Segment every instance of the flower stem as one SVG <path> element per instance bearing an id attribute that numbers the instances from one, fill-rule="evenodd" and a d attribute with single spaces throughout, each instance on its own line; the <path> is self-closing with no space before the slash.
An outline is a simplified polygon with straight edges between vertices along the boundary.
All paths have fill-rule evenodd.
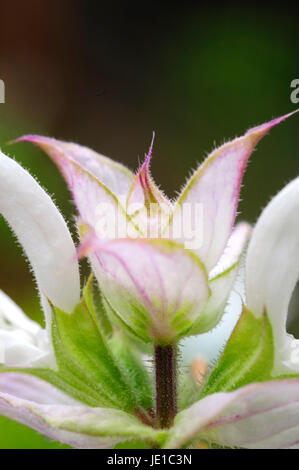
<path id="1" fill-rule="evenodd" d="M 155 347 L 155 361 L 156 383 L 156 424 L 158 428 L 170 428 L 173 424 L 174 418 L 177 412 L 177 401 L 176 378 L 176 346 L 172 344 L 164 346 L 159 345 Z"/>

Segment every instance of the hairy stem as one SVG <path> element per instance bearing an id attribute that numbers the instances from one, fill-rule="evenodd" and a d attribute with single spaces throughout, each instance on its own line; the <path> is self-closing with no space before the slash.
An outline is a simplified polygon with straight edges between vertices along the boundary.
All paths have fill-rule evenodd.
<path id="1" fill-rule="evenodd" d="M 172 426 L 174 418 L 177 412 L 177 401 L 176 378 L 176 346 L 171 344 L 172 345 L 160 346 L 155 346 L 155 362 L 156 384 L 156 424 L 158 428 L 168 428 Z"/>

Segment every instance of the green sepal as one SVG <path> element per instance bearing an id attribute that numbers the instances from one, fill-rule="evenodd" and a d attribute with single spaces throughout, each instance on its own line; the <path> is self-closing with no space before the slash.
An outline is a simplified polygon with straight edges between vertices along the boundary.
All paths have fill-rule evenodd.
<path id="1" fill-rule="evenodd" d="M 82 299 L 71 314 L 65 313 L 53 305 L 52 337 L 58 369 L 63 377 L 74 376 L 77 380 L 76 388 L 80 388 L 81 381 L 100 397 L 98 406 L 107 406 L 132 412 L 136 405 L 136 400 L 129 386 L 126 382 L 116 362 L 102 333 L 98 317 L 94 309 L 92 299 L 92 278 L 90 278 L 84 290 Z"/>
<path id="2" fill-rule="evenodd" d="M 101 292 L 97 281 L 94 281 L 93 284 L 92 295 L 91 302 L 93 306 L 102 332 L 104 337 L 109 338 L 113 337 L 113 327 L 110 320 L 104 305 L 104 299 Z M 92 273 L 90 276 L 93 279 Z"/>
<path id="3" fill-rule="evenodd" d="M 105 309 L 107 315 L 112 324 L 114 324 L 118 330 L 128 337 L 129 341 L 135 345 L 137 349 L 146 354 L 152 354 L 152 343 L 146 342 L 144 338 L 137 335 L 136 331 L 126 324 L 122 319 L 111 306 L 105 297 L 102 298 L 103 305 Z"/>
<path id="4" fill-rule="evenodd" d="M 167 438 L 169 434 L 168 430 L 158 430 L 142 423 L 135 417 L 121 410 L 103 409 L 86 409 L 84 413 L 81 412 L 77 413 L 76 406 L 72 411 L 71 406 L 69 413 L 57 418 L 55 415 L 44 418 L 48 425 L 69 431 L 94 437 L 102 438 L 105 443 L 105 438 L 121 442 L 125 442 L 129 440 L 140 440 L 143 444 L 145 443 L 152 447 L 162 446 Z"/>
<path id="5" fill-rule="evenodd" d="M 148 371 L 138 351 L 128 338 L 116 331 L 109 343 L 112 352 L 115 358 L 118 362 L 118 365 L 134 393 L 138 405 L 145 410 L 153 408 L 153 380 Z"/>
<path id="6" fill-rule="evenodd" d="M 107 298 L 103 297 L 103 303 L 109 319 L 110 319 L 112 324 L 113 324 L 120 330 L 125 332 L 133 339 L 138 342 L 143 343 L 147 343 L 151 342 L 147 335 L 142 331 L 145 330 L 147 325 L 144 323 L 146 320 L 146 315 L 142 312 L 142 308 L 137 309 L 133 302 L 129 305 L 132 311 L 138 312 L 137 316 L 137 320 L 135 322 L 134 328 L 130 325 L 126 323 L 116 311 L 112 307 L 109 302 Z M 139 319 L 140 325 L 138 322 Z"/>
<path id="7" fill-rule="evenodd" d="M 218 392 L 228 392 L 253 382 L 259 382 L 272 379 L 271 374 L 273 368 L 274 356 L 274 350 L 272 328 L 266 312 L 261 317 L 257 317 L 244 306 L 242 314 L 232 333 L 218 362 L 208 378 L 201 391 L 201 397 Z"/>
<path id="8" fill-rule="evenodd" d="M 51 368 L 40 368 L 34 367 L 30 368 L 12 367 L 0 367 L 0 372 L 17 372 L 35 376 L 51 384 L 84 404 L 94 407 L 102 406 L 114 408 L 118 407 L 119 400 L 112 396 L 101 386 L 101 382 L 97 383 L 77 359 L 76 357 L 72 357 L 71 351 L 67 348 L 62 339 L 60 330 L 57 323 L 57 312 L 59 317 L 68 316 L 67 321 L 75 317 L 77 321 L 79 310 L 84 312 L 83 318 L 87 324 L 88 313 L 90 317 L 90 329 L 94 328 L 94 323 L 98 321 L 92 306 L 92 296 L 91 292 L 92 282 L 92 278 L 90 278 L 84 291 L 83 298 L 72 315 L 64 314 L 52 305 L 52 341 L 56 359 L 57 366 L 55 370 Z M 100 333 L 98 335 L 99 344 L 103 346 L 102 351 L 104 355 L 100 360 L 105 361 L 105 354 L 111 355 Z M 74 330 L 74 325 L 71 325 L 70 332 Z M 79 322 L 81 327 L 81 317 Z"/>

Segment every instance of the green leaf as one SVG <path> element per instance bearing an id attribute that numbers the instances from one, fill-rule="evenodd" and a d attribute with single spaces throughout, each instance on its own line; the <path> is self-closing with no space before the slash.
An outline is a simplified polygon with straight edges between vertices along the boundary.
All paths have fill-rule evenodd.
<path id="1" fill-rule="evenodd" d="M 135 394 L 136 400 L 138 405 L 145 410 L 153 407 L 153 383 L 148 371 L 139 353 L 129 340 L 129 339 L 117 332 L 116 332 L 109 343 L 114 357 L 118 360 L 118 364 Z"/>
<path id="2" fill-rule="evenodd" d="M 219 360 L 208 379 L 201 392 L 201 397 L 205 396 L 212 393 L 223 391 L 228 392 L 253 382 L 258 382 L 272 379 L 271 374 L 273 366 L 274 351 L 272 329 L 266 311 L 261 317 L 257 318 L 244 306 L 242 314 Z"/>
<path id="3" fill-rule="evenodd" d="M 92 278 L 90 278 L 84 290 L 82 301 L 77 305 L 72 314 L 68 314 L 53 306 L 53 322 L 52 337 L 59 371 L 63 378 L 76 378 L 76 388 L 83 389 L 89 388 L 95 396 L 101 397 L 97 406 L 109 406 L 113 408 L 120 408 L 131 412 L 136 406 L 136 400 L 130 388 L 116 362 L 102 333 L 98 317 L 94 309 L 92 299 Z"/>

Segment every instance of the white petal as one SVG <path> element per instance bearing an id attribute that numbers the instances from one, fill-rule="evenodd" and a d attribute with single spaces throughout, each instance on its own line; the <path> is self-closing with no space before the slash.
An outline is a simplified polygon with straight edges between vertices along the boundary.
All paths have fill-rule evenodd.
<path id="1" fill-rule="evenodd" d="M 23 312 L 4 292 L 0 290 L 0 362 L 8 367 L 30 367 L 35 366 L 37 367 L 54 366 L 55 363 L 53 353 L 49 343 L 49 338 L 39 324 L 29 319 Z"/>
<path id="2" fill-rule="evenodd" d="M 16 328 L 20 328 L 25 331 L 31 334 L 36 335 L 41 329 L 39 324 L 31 320 L 27 317 L 19 306 L 13 302 L 13 300 L 2 291 L 0 289 L 0 328 L 10 326 Z"/>
<path id="3" fill-rule="evenodd" d="M 220 259 L 217 264 L 212 270 L 209 274 L 209 278 L 213 281 L 218 277 L 223 275 L 226 271 L 234 269 L 235 265 L 239 263 L 241 255 L 250 235 L 251 227 L 247 222 L 239 222 L 236 226 L 231 235 L 229 239 L 226 247 Z"/>
<path id="4" fill-rule="evenodd" d="M 254 229 L 246 257 L 246 290 L 248 307 L 254 314 L 259 315 L 266 309 L 272 325 L 275 344 L 275 373 L 283 372 L 284 368 L 282 362 L 287 362 L 291 369 L 299 372 L 299 362 L 291 360 L 292 351 L 290 343 L 292 339 L 286 332 L 286 322 L 289 302 L 299 276 L 299 177 L 290 183 L 274 197 L 270 203 L 262 213 Z"/>
<path id="5" fill-rule="evenodd" d="M 20 367 L 29 368 L 36 367 L 41 368 L 48 367 L 55 368 L 56 364 L 54 356 L 52 352 L 44 352 L 37 348 L 33 346 L 19 344 L 15 344 L 7 349 L 5 353 L 5 367 Z"/>
<path id="6" fill-rule="evenodd" d="M 234 400 L 230 393 L 217 393 L 206 397 L 195 403 L 190 407 L 180 413 L 176 416 L 174 425 L 171 430 L 169 439 L 165 442 L 165 448 L 181 448 L 186 444 L 188 444 L 203 432 L 206 426 L 211 422 Z"/>
<path id="7" fill-rule="evenodd" d="M 42 295 L 50 299 L 52 303 L 67 312 L 71 312 L 75 306 L 79 302 L 80 288 L 78 267 L 77 263 L 71 261 L 75 255 L 75 248 L 65 221 L 51 199 L 31 175 L 13 160 L 0 153 L 0 211 L 14 231 L 25 251 L 33 268 L 37 283 Z"/>
<path id="8" fill-rule="evenodd" d="M 239 447 L 255 449 L 267 449 L 298 448 L 299 444 L 299 379 L 290 380 L 275 380 L 268 382 L 251 384 L 229 393 L 218 393 L 207 396 L 179 414 L 174 427 L 171 432 L 171 437 L 166 443 L 166 447 L 178 447 L 197 437 L 221 445 L 231 447 Z"/>
<path id="9" fill-rule="evenodd" d="M 0 392 L 3 393 L 12 395 L 18 398 L 41 404 L 54 405 L 74 405 L 80 403 L 63 392 L 47 382 L 29 374 L 14 372 L 2 372 L 0 375 Z"/>
<path id="10" fill-rule="evenodd" d="M 157 431 L 141 423 L 131 415 L 118 410 L 103 408 L 94 408 L 78 404 L 50 385 L 40 380 L 20 374 L 7 374 L 2 381 L 0 373 L 0 414 L 29 426 L 52 439 L 65 443 L 77 448 L 113 448 L 118 442 L 141 438 L 154 440 Z M 2 392 L 3 389 L 9 392 Z"/>
<path id="11" fill-rule="evenodd" d="M 0 342 L 3 349 L 1 362 L 7 367 L 55 367 L 55 360 L 51 349 L 44 351 L 32 343 L 26 340 L 22 336 L 22 330 L 10 331 L 0 330 Z"/>
<path id="12" fill-rule="evenodd" d="M 214 427 L 212 433 L 218 443 L 229 446 L 234 446 L 255 449 L 277 449 L 298 447 L 299 437 L 299 404 L 298 400 L 299 386 L 299 382 L 297 378 L 294 380 L 280 380 L 249 385 L 231 393 L 235 399 L 210 427 Z"/>
<path id="13" fill-rule="evenodd" d="M 239 263 L 250 233 L 250 225 L 245 222 L 241 222 L 235 228 L 229 240 L 226 248 L 218 263 L 210 273 L 210 278 L 209 285 L 211 289 L 211 294 L 203 313 L 195 323 L 190 333 L 192 335 L 208 331 L 218 324 L 223 314 L 231 291 L 235 283 L 239 268 Z"/>
<path id="14" fill-rule="evenodd" d="M 182 356 L 185 364 L 188 366 L 192 360 L 199 356 L 205 359 L 208 363 L 212 364 L 219 359 L 219 357 L 233 330 L 242 312 L 242 298 L 244 302 L 244 282 L 243 269 L 240 270 L 237 280 L 229 297 L 225 311 L 220 321 L 214 329 L 203 334 L 186 338 L 182 341 L 183 347 L 182 352 Z"/>

